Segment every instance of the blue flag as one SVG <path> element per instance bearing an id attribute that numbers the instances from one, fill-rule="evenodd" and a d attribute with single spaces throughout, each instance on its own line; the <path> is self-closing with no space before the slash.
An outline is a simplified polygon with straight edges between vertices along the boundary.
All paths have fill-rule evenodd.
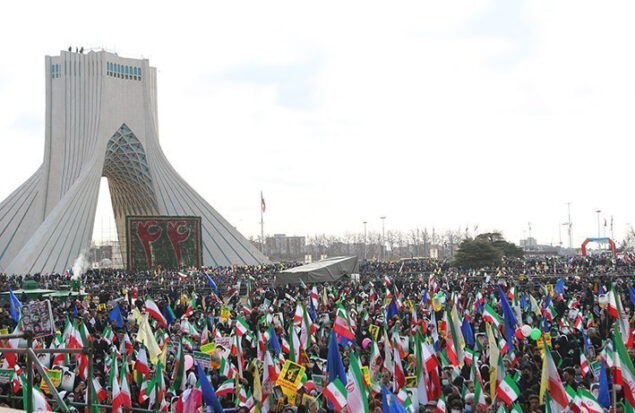
<path id="1" fill-rule="evenodd" d="M 78 310 L 76 305 L 74 305 L 73 308 L 73 314 L 76 319 L 79 315 Z"/>
<path id="2" fill-rule="evenodd" d="M 396 305 L 396 302 L 394 296 L 391 300 L 390 304 L 388 305 L 386 317 L 386 321 L 387 321 L 391 320 L 394 316 L 399 314 L 399 311 Z"/>
<path id="3" fill-rule="evenodd" d="M 564 293 L 564 281 L 561 277 L 557 282 L 554 288 L 554 293 L 556 296 L 559 295 L 563 295 Z"/>
<path id="4" fill-rule="evenodd" d="M 270 339 L 269 337 L 268 345 L 269 349 L 273 351 L 277 354 L 282 350 L 274 328 L 271 325 L 269 329 L 270 335 Z"/>
<path id="5" fill-rule="evenodd" d="M 475 341 L 474 340 L 474 336 L 473 331 L 471 327 L 471 325 L 467 319 L 468 318 L 464 318 L 463 321 L 461 328 L 462 332 L 465 342 L 470 348 L 474 346 Z"/>
<path id="6" fill-rule="evenodd" d="M 120 308 L 118 304 L 116 304 L 114 308 L 110 311 L 109 319 L 116 322 L 116 327 L 120 328 L 124 326 Z"/>
<path id="7" fill-rule="evenodd" d="M 339 378 L 344 385 L 347 385 L 346 372 L 344 366 L 342 362 L 339 350 L 335 332 L 332 330 L 330 339 L 327 360 L 327 371 L 329 375 L 329 381 L 333 381 L 335 378 Z"/>
<path id="8" fill-rule="evenodd" d="M 315 307 L 311 298 L 309 301 L 309 314 L 313 322 L 314 321 L 315 321 L 317 317 L 317 315 Z"/>
<path id="9" fill-rule="evenodd" d="M 603 359 L 602 359 L 601 364 L 599 382 L 599 388 L 597 400 L 604 407 L 608 409 L 611 403 L 607 374 Z"/>
<path id="10" fill-rule="evenodd" d="M 19 321 L 20 315 L 20 310 L 22 306 L 21 302 L 18 299 L 13 292 L 11 287 L 9 291 L 10 295 L 10 311 L 11 317 L 16 323 Z"/>
<path id="11" fill-rule="evenodd" d="M 206 274 L 208 281 L 209 284 L 211 288 L 215 291 L 216 295 L 218 295 L 218 291 L 217 286 L 209 274 Z"/>
<path id="12" fill-rule="evenodd" d="M 513 310 L 511 308 L 503 291 L 501 286 L 499 284 L 499 293 L 501 301 L 505 324 L 505 333 L 506 339 L 508 343 L 510 354 L 513 349 L 513 339 L 515 331 L 515 327 L 518 323 Z"/>
<path id="13" fill-rule="evenodd" d="M 635 289 L 631 286 L 629 284 L 629 291 L 630 299 L 633 305 L 635 305 Z"/>
<path id="14" fill-rule="evenodd" d="M 168 325 L 172 324 L 175 320 L 173 313 L 169 307 L 168 303 L 166 302 L 163 307 L 163 311 L 162 311 Z"/>
<path id="15" fill-rule="evenodd" d="M 382 412 L 385 413 L 408 413 L 408 412 L 401 403 L 391 391 L 384 385 L 382 385 Z"/>
<path id="16" fill-rule="evenodd" d="M 210 407 L 214 413 L 225 413 L 210 382 L 204 371 L 201 366 L 197 363 L 198 374 L 198 378 L 202 395 L 203 400 L 206 406 Z"/>

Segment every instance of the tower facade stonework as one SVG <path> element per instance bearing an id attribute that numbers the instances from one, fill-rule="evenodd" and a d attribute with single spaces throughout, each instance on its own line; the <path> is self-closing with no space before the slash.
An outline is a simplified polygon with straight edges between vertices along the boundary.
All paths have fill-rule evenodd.
<path id="1" fill-rule="evenodd" d="M 43 272 L 61 272 L 70 267 L 79 255 L 88 248 L 91 241 L 101 177 L 107 177 L 121 249 L 126 247 L 125 216 L 159 215 L 172 216 L 200 216 L 202 228 L 203 262 L 206 266 L 252 265 L 267 262 L 265 257 L 178 175 L 165 156 L 159 144 L 158 130 L 156 69 L 150 66 L 147 59 L 133 59 L 102 51 L 84 54 L 62 51 L 60 56 L 46 56 L 46 80 L 45 147 L 43 163 L 31 177 L 0 203 L 0 272 L 20 274 Z"/>

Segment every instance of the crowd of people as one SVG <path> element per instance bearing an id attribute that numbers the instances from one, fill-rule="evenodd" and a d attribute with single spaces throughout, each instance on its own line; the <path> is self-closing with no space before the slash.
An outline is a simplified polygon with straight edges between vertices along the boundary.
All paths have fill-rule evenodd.
<path id="1" fill-rule="evenodd" d="M 31 301 L 50 300 L 53 326 L 52 333 L 33 340 L 34 348 L 71 348 L 92 349 L 84 354 L 38 354 L 39 361 L 49 372 L 62 370 L 57 388 L 70 408 L 83 409 L 90 390 L 96 411 L 119 413 L 132 408 L 157 411 L 318 412 L 416 412 L 439 413 L 523 412 L 532 413 L 630 411 L 635 403 L 635 370 L 632 363 L 635 290 L 631 287 L 635 266 L 628 257 L 523 258 L 506 260 L 499 266 L 477 270 L 454 268 L 446 261 L 360 262 L 360 277 L 346 277 L 331 283 L 278 285 L 276 274 L 294 264 L 126 273 L 121 270 L 90 270 L 82 274 L 40 274 L 24 277 L 0 275 L 1 291 L 11 291 L 0 311 L 0 325 L 4 333 L 20 333 L 28 323 L 19 316 Z M 25 356 L 0 351 L 0 404 L 24 409 L 27 366 Z M 58 409 L 37 368 L 33 373 L 35 408 Z M 26 280 L 32 280 L 41 288 L 74 291 L 62 297 L 27 298 L 28 291 L 19 291 Z M 23 338 L 5 339 L 0 348 L 25 346 Z"/>

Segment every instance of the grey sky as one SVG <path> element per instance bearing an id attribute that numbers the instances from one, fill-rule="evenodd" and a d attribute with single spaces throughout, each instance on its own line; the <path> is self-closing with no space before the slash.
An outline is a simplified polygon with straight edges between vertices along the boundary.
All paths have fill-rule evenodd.
<path id="1" fill-rule="evenodd" d="M 635 88 L 635 59 L 632 49 L 635 28 L 630 21 L 635 7 L 631 2 L 538 1 L 526 2 L 477 0 L 452 2 L 188 2 L 176 5 L 170 2 L 11 2 L 3 5 L 3 16 L 13 16 L 0 26 L 4 52 L 0 64 L 0 134 L 2 152 L 0 200 L 33 173 L 42 159 L 44 136 L 44 54 L 54 55 L 69 46 L 104 47 L 130 57 L 145 56 L 159 71 L 160 139 L 169 159 L 182 176 L 246 236 L 259 234 L 259 191 L 263 189 L 267 203 L 266 232 L 294 234 L 361 232 L 363 220 L 369 221 L 369 229 L 380 230 L 380 215 L 385 215 L 390 229 L 474 227 L 478 223 L 480 230 L 501 229 L 516 243 L 532 221 L 533 233 L 542 242 L 557 242 L 559 224 L 566 221 L 566 201 L 572 201 L 575 242 L 596 234 L 596 208 L 615 216 L 616 238 L 620 239 L 628 222 L 635 223 L 630 186 Z"/>

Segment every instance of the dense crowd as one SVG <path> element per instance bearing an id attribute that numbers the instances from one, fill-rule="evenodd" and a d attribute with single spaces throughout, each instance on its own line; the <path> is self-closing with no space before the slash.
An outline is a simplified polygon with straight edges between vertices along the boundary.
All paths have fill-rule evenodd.
<path id="1" fill-rule="evenodd" d="M 276 274 L 293 264 L 128 273 L 120 270 L 90 270 L 83 274 L 40 274 L 24 277 L 0 275 L 1 291 L 17 291 L 1 305 L 0 326 L 8 332 L 21 333 L 23 322 L 16 313 L 35 300 L 19 289 L 26 280 L 33 280 L 42 289 L 75 291 L 66 296 L 49 298 L 55 327 L 53 334 L 35 339 L 34 348 L 92 348 L 94 381 L 88 381 L 87 355 L 38 355 L 40 362 L 50 370 L 62 370 L 64 380 L 57 387 L 68 404 L 82 410 L 90 386 L 99 411 L 123 412 L 128 407 L 159 411 L 320 412 L 461 412 L 599 413 L 606 409 L 630 412 L 635 402 L 635 380 L 632 321 L 635 293 L 631 285 L 635 268 L 628 256 L 509 259 L 497 267 L 476 270 L 453 268 L 448 261 L 412 260 L 397 262 L 360 262 L 360 277 L 346 277 L 332 283 L 278 285 Z M 0 404 L 22 408 L 26 373 L 25 357 L 3 352 L 1 358 Z M 38 387 L 34 388 L 35 407 L 58 409 L 49 393 Z M 25 346 L 24 339 L 5 340 L 2 347 Z M 39 385 L 43 379 L 36 369 L 33 382 Z"/>

